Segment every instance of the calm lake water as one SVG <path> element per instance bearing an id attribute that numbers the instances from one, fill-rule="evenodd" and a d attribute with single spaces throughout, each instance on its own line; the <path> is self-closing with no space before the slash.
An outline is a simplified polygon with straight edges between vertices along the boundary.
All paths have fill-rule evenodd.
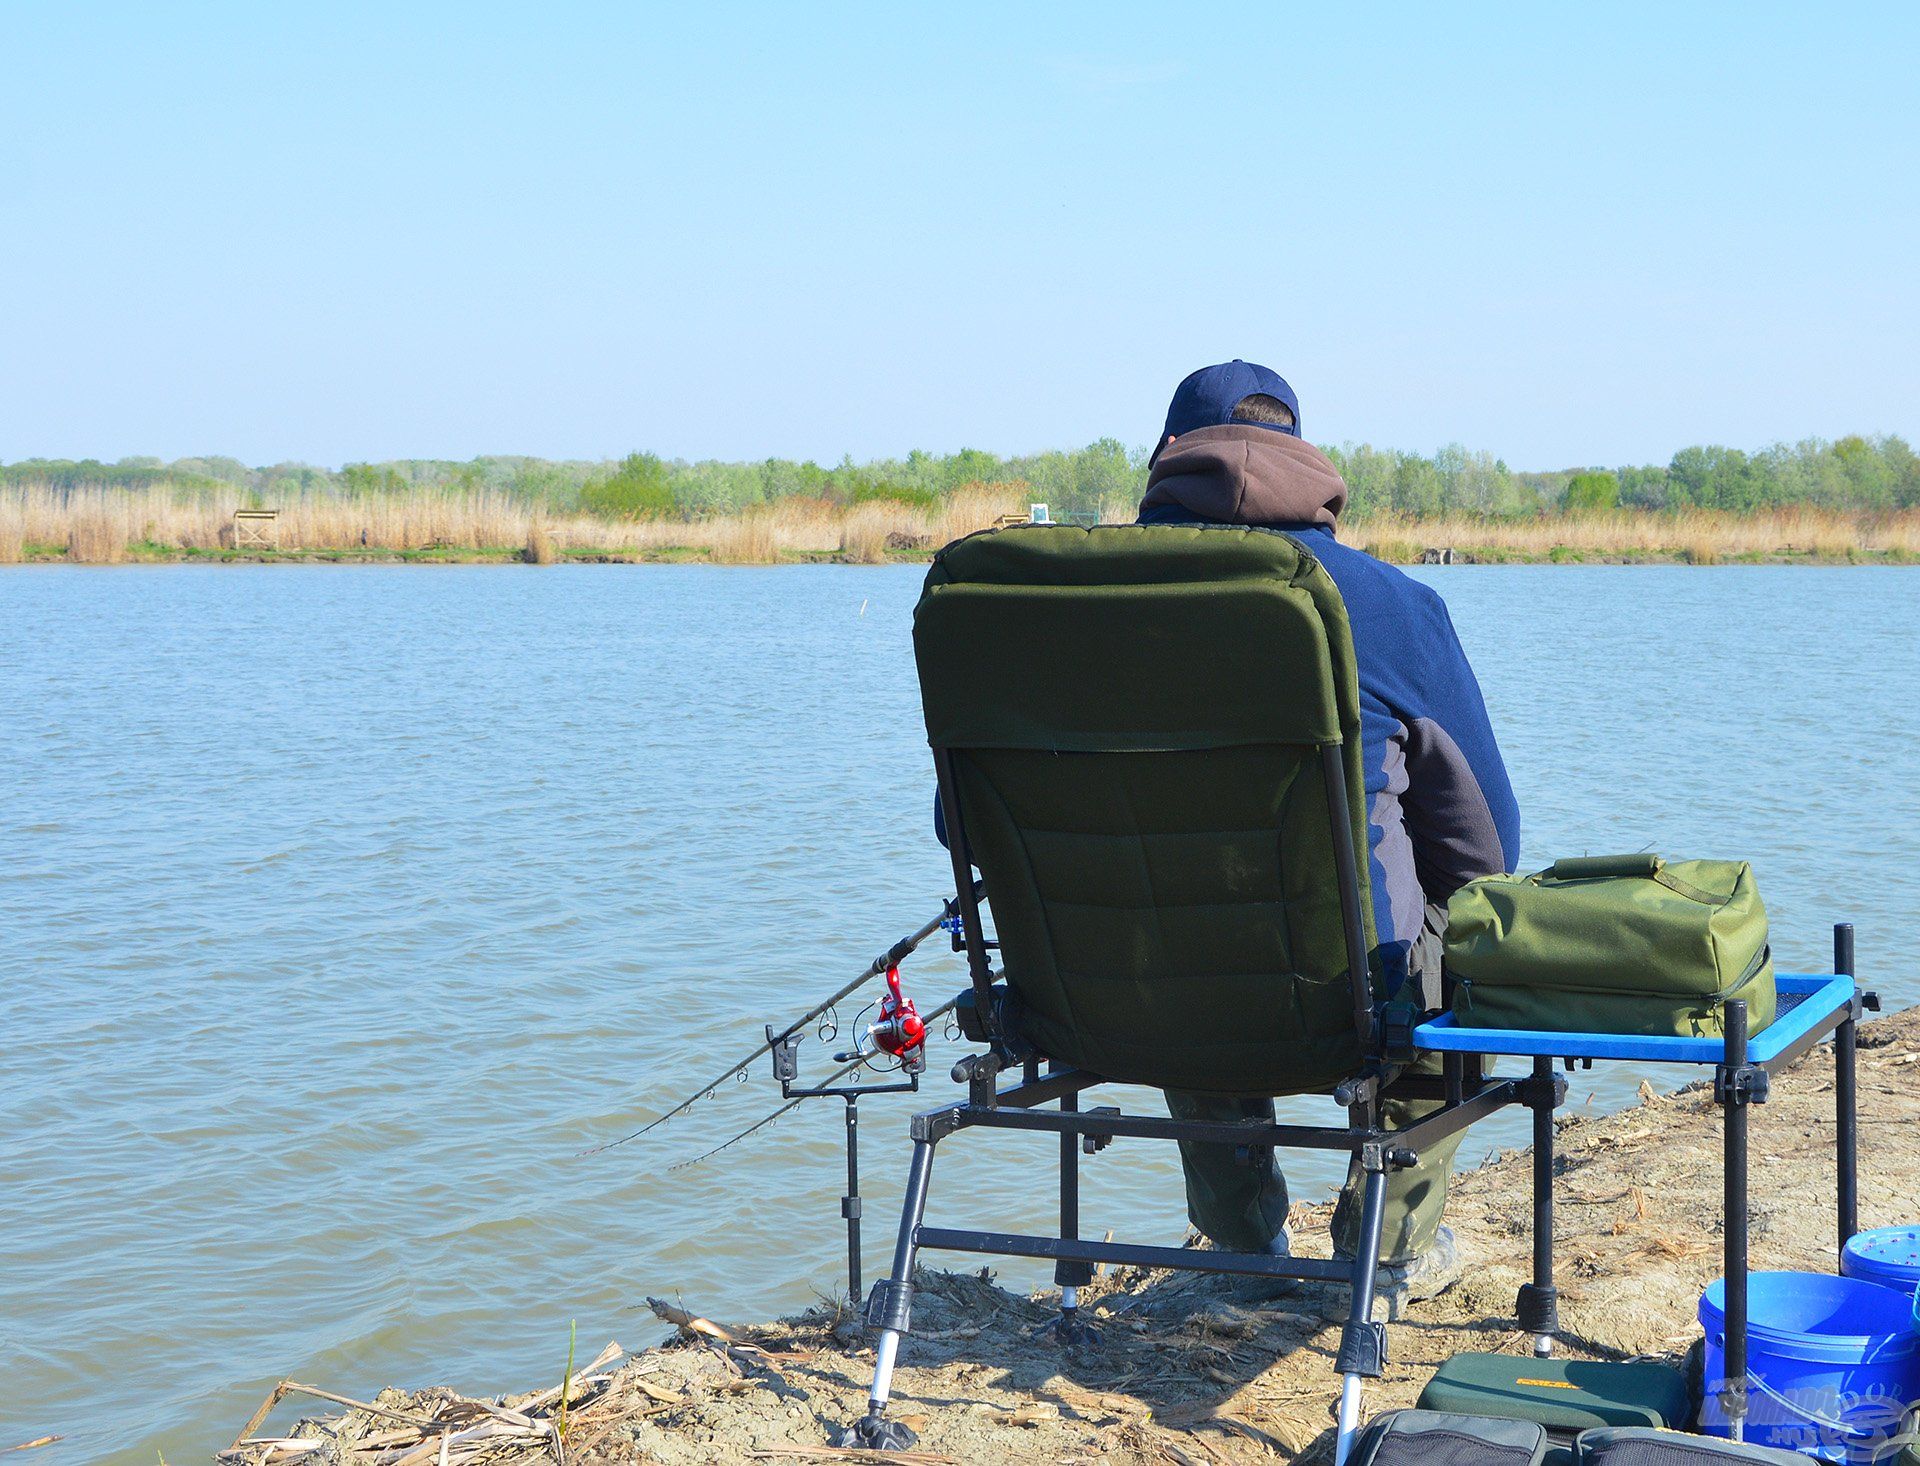
<path id="1" fill-rule="evenodd" d="M 839 1108 L 825 1101 L 694 1169 L 670 1170 L 773 1106 L 765 1069 L 638 1143 L 579 1156 L 645 1121 L 936 910 L 949 876 L 927 829 L 931 788 L 908 639 L 917 568 L 154 568 L 0 571 L 0 1445 L 63 1432 L 35 1463 L 192 1461 L 227 1443 L 275 1378 L 289 1376 L 362 1396 L 389 1382 L 525 1389 L 559 1377 L 573 1319 L 583 1352 L 662 1337 L 642 1298 L 670 1294 L 719 1317 L 764 1317 L 843 1284 Z M 1786 971 L 1823 967 L 1835 918 L 1857 921 L 1862 970 L 1900 1003 L 1920 1000 L 1912 954 L 1920 892 L 1920 572 L 1866 569 L 1493 567 L 1432 569 L 1481 675 L 1524 808 L 1526 862 L 1643 848 L 1754 861 Z M 946 1149 L 931 1212 L 950 1223 L 1046 1225 L 1048 1144 L 961 1139 Z M 1086 1167 L 1085 1227 L 1139 1240 L 1178 1240 L 1185 1220 L 1171 1147 L 1117 1145 Z M 911 1100 L 869 1102 L 870 1277 L 885 1266 Z M 909 964 L 910 988 L 930 1002 L 958 990 L 963 967 L 941 951 Z M 1623 1103 L 1641 1075 L 1578 1076 L 1573 1103 Z M 1521 1121 L 1476 1129 L 1466 1155 L 1524 1141 Z M 953 1044 L 935 1044 L 929 1091 L 943 1097 Z M 1295 1169 L 1308 1199 L 1333 1179 L 1324 1162 Z"/>

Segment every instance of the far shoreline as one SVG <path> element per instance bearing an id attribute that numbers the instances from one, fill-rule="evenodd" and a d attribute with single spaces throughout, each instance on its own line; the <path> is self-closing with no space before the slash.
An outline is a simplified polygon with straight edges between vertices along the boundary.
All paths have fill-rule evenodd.
<path id="1" fill-rule="evenodd" d="M 837 550 L 777 550 L 768 558 L 745 558 L 696 544 L 570 551 L 556 547 L 539 557 L 524 549 L 441 546 L 406 549 L 389 547 L 257 550 L 135 546 L 109 558 L 76 557 L 64 546 L 27 546 L 11 564 L 0 560 L 0 570 L 14 566 L 265 565 L 389 566 L 400 565 L 712 565 L 764 568 L 815 565 L 927 565 L 934 551 L 919 547 L 887 550 L 878 555 Z M 1543 550 L 1467 545 L 1435 547 L 1407 554 L 1402 546 L 1369 546 L 1362 537 L 1357 546 L 1399 567 L 1506 565 L 1908 567 L 1920 565 L 1920 556 L 1906 550 L 1860 547 L 1718 553 L 1695 548 L 1605 550 L 1552 545 Z"/>
<path id="2" fill-rule="evenodd" d="M 235 494 L 188 501 L 162 489 L 143 494 L 98 489 L 0 494 L 0 565 L 15 563 L 478 563 L 925 564 L 940 547 L 980 530 L 1030 523 L 1029 515 L 1080 526 L 1132 523 L 1136 501 L 1116 498 L 1087 509 L 1052 508 L 1026 497 L 1026 485 L 978 483 L 924 504 L 887 499 L 843 501 L 789 497 L 730 513 L 606 515 L 554 508 L 490 493 L 414 492 L 352 498 L 303 494 L 274 507 L 243 504 Z M 1865 512 L 1796 505 L 1746 511 L 1606 509 L 1534 514 L 1368 512 L 1340 519 L 1340 542 L 1393 564 L 1920 564 L 1920 506 Z"/>

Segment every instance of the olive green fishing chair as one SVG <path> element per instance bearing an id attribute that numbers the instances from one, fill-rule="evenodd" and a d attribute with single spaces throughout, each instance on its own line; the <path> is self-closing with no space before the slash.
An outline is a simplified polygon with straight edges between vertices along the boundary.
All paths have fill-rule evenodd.
<path id="1" fill-rule="evenodd" d="M 1345 609 L 1327 571 L 1291 537 L 1268 530 L 1222 527 L 1032 525 L 985 532 L 948 545 L 934 560 L 915 617 L 915 649 L 972 978 L 961 1025 L 986 1051 L 955 1066 L 969 1097 L 916 1117 L 907 1193 L 891 1277 L 874 1288 L 867 1315 L 880 1337 L 868 1415 L 842 1432 L 843 1444 L 902 1447 L 912 1434 L 884 1416 L 900 1339 L 908 1329 L 914 1261 L 921 1248 L 1054 1259 L 1062 1296 L 1061 1335 L 1075 1336 L 1077 1292 L 1098 1262 L 1349 1282 L 1353 1298 L 1339 1353 L 1341 1459 L 1357 1423 L 1361 1379 L 1379 1374 L 1385 1336 L 1371 1315 L 1387 1172 L 1519 1095 L 1460 1060 L 1441 1078 L 1403 1076 L 1412 1022 L 1384 1022 L 1368 967 L 1373 946 L 1356 671 Z M 1119 1137 L 1349 1151 L 1362 1169 L 1361 1247 L 1355 1263 L 1092 1241 L 1078 1237 L 1078 1159 Z M 1044 1130 L 1060 1135 L 1060 1236 L 929 1228 L 923 1221 L 935 1148 L 960 1129 Z M 1345 1126 L 1186 1122 L 1079 1106 L 1082 1092 L 1106 1081 L 1244 1097 L 1328 1090 L 1347 1110 Z M 1410 1130 L 1383 1130 L 1378 1106 L 1389 1083 L 1395 1095 L 1448 1102 Z M 987 936 L 968 865 L 982 874 L 997 940 Z M 1012 1068 L 1021 1080 L 997 1090 L 997 1074 Z"/>

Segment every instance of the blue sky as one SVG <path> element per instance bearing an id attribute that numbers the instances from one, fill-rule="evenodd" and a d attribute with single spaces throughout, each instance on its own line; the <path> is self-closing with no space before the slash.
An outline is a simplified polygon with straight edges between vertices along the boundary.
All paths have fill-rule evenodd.
<path id="1" fill-rule="evenodd" d="M 1905 6 L 680 5 L 116 6 L 0 4 L 0 458 L 224 452 L 255 462 L 477 454 L 859 457 L 970 445 L 1005 451 L 1154 437 L 1171 385 L 1193 365 L 1240 355 L 1277 366 L 1299 389 L 1307 437 L 1425 449 L 1456 439 L 1528 468 L 1664 460 L 1677 446 L 1876 431 L 1920 435 L 1920 8 Z"/>

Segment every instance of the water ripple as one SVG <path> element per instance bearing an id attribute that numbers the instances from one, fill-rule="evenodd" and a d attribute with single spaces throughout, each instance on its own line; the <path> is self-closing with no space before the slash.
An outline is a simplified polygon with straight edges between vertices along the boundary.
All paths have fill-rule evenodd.
<path id="1" fill-rule="evenodd" d="M 651 1338 L 643 1295 L 678 1292 L 723 1317 L 798 1305 L 839 1278 L 840 1115 L 808 1109 L 703 1167 L 666 1173 L 771 1108 L 763 1072 L 644 1141 L 585 1158 L 575 1153 L 641 1124 L 927 915 L 949 876 L 926 831 L 931 791 L 908 637 L 917 570 L 587 567 L 523 574 L 491 568 L 129 568 L 99 575 L 31 568 L 0 571 L 0 1022 L 0 1124 L 8 1138 L 0 1194 L 0 1443 L 63 1431 L 46 1462 L 204 1458 L 284 1374 L 367 1392 L 396 1379 L 496 1388 L 556 1374 L 572 1318 L 584 1340 Z M 1537 567 L 1432 570 L 1483 678 L 1526 811 L 1526 859 L 1639 848 L 1754 859 L 1786 968 L 1819 966 L 1833 919 L 1856 920 L 1867 973 L 1900 1001 L 1920 999 L 1904 956 L 1920 905 L 1920 800 L 1907 751 L 1920 742 L 1920 573 L 1831 570 Z M 1026 1180 L 1049 1156 L 1044 1138 L 1019 1137 L 991 1153 L 956 1142 L 932 1210 L 953 1222 L 1045 1226 L 1049 1208 Z M 1086 1226 L 1144 1240 L 1176 1238 L 1184 1225 L 1177 1166 L 1164 1147 L 1117 1147 L 1086 1171 Z M 906 1108 L 875 1103 L 865 1133 L 873 1211 L 896 1204 Z M 1573 1104 L 1624 1102 L 1639 1074 L 1578 1075 Z M 918 992 L 942 996 L 964 980 L 949 952 L 913 963 Z M 1476 1129 L 1468 1152 L 1525 1142 L 1523 1120 Z M 1324 1194 L 1335 1168 L 1309 1159 L 1294 1169 L 1299 1194 Z"/>

